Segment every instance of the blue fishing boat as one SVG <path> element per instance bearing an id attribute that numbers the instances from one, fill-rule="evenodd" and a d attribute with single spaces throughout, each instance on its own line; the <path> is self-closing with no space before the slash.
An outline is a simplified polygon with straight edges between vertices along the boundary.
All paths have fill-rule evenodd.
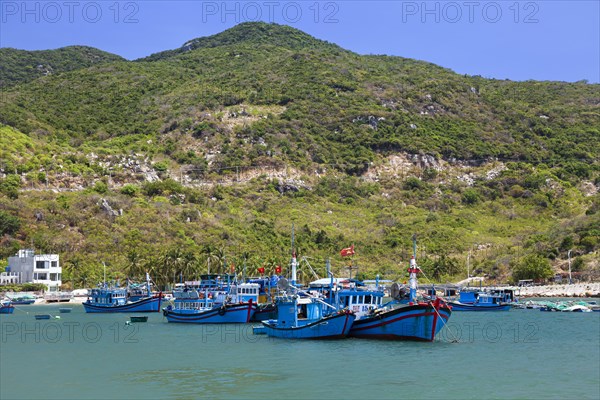
<path id="1" fill-rule="evenodd" d="M 326 316 L 323 311 L 324 303 L 312 297 L 301 297 L 297 295 L 284 295 L 276 297 L 277 311 L 277 320 L 262 321 L 262 326 L 253 331 L 257 334 L 263 333 L 271 337 L 290 339 L 334 339 L 343 338 L 347 336 L 356 317 L 353 313 L 347 310 L 337 311 Z"/>
<path id="2" fill-rule="evenodd" d="M 388 310 L 384 308 L 376 310 L 370 314 L 355 321 L 350 332 L 350 337 L 395 340 L 433 341 L 438 332 L 445 326 L 450 317 L 452 309 L 439 298 L 431 302 L 414 302 L 407 304 L 401 304 Z"/>
<path id="3" fill-rule="evenodd" d="M 32 295 L 26 294 L 22 294 L 24 295 L 17 295 L 10 297 L 9 298 L 12 304 L 15 305 L 29 305 L 35 303 L 36 299 L 36 297 Z M 7 296 L 8 298 L 8 293 Z"/>
<path id="4" fill-rule="evenodd" d="M 459 294 L 459 299 L 456 301 L 451 301 L 447 302 L 452 306 L 453 311 L 508 311 L 512 308 L 511 304 L 504 301 L 506 298 L 503 294 L 490 292 L 491 293 L 480 291 L 461 291 Z"/>
<path id="5" fill-rule="evenodd" d="M 129 297 L 128 288 L 111 287 L 105 282 L 97 288 L 93 289 L 87 300 L 83 304 L 86 313 L 101 313 L 130 312 L 159 312 L 162 299 L 162 293 L 155 295 L 152 294 L 150 286 L 150 279 L 148 274 L 146 274 L 146 296 L 141 298 L 137 297 L 133 302 Z"/>
<path id="6" fill-rule="evenodd" d="M 383 295 L 377 287 L 375 291 L 367 291 L 356 289 L 340 292 L 341 301 L 353 310 L 358 309 L 358 315 L 349 333 L 350 337 L 393 340 L 433 341 L 440 330 L 447 324 L 452 312 L 452 308 L 440 298 L 417 301 L 418 275 L 421 271 L 416 262 L 416 237 L 413 237 L 413 253 L 408 270 L 409 274 L 409 282 L 408 303 L 401 300 L 395 300 L 387 304 L 381 304 Z M 393 297 L 400 299 L 398 286 L 395 286 Z"/>
<path id="7" fill-rule="evenodd" d="M 450 317 L 452 309 L 440 299 L 421 301 L 416 301 L 416 291 L 406 304 L 403 300 L 394 300 L 383 305 L 384 289 L 378 284 L 374 287 L 368 287 L 352 286 L 339 290 L 337 294 L 340 306 L 353 312 L 357 316 L 349 333 L 350 337 L 393 340 L 404 340 L 433 341 L 438 332 L 444 327 Z M 394 297 L 400 298 L 397 293 L 393 293 Z"/>
<path id="8" fill-rule="evenodd" d="M 217 297 L 207 288 L 203 291 L 196 288 L 190 288 L 186 287 L 173 291 L 174 303 L 163 309 L 163 315 L 167 318 L 167 322 L 180 323 L 213 324 L 232 323 L 246 323 L 250 321 L 257 308 L 257 304 L 259 285 L 247 283 L 243 283 L 238 285 L 234 284 L 230 286 L 227 295 L 223 301 L 217 301 Z"/>
<path id="9" fill-rule="evenodd" d="M 11 302 L 12 301 L 7 300 L 3 300 L 1 301 L 0 302 L 0 314 L 12 314 L 14 311 L 14 307 Z"/>

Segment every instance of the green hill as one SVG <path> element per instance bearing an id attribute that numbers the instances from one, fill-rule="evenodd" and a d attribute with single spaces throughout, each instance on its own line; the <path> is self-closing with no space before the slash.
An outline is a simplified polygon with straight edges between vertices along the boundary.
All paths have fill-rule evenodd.
<path id="1" fill-rule="evenodd" d="M 164 257 L 176 248 L 203 261 L 210 247 L 239 258 L 245 252 L 254 262 L 279 262 L 287 256 L 291 222 L 295 223 L 304 254 L 326 258 L 351 242 L 362 248 L 364 273 L 398 273 L 397 253 L 409 248 L 412 232 L 419 232 L 425 250 L 422 258 L 436 280 L 461 273 L 466 254 L 476 244 L 481 248 L 475 257 L 483 273 L 505 280 L 524 253 L 539 252 L 561 266 L 571 245 L 590 271 L 598 246 L 598 202 L 600 138 L 600 85 L 559 82 L 513 82 L 461 75 L 429 63 L 399 57 L 358 55 L 284 25 L 246 22 L 217 35 L 191 40 L 178 49 L 162 52 L 136 61 L 110 60 L 36 78 L 24 72 L 28 53 L 17 53 L 6 74 L 13 84 L 0 100 L 0 121 L 2 134 L 0 208 L 21 221 L 19 229 L 7 231 L 1 249 L 4 256 L 32 240 L 37 248 L 65 252 L 66 260 L 95 268 L 94 254 L 111 261 L 115 274 L 127 267 L 175 268 Z M 106 210 L 100 196 L 113 205 L 113 212 Z M 43 221 L 32 219 L 37 210 L 46 216 Z"/>
<path id="2" fill-rule="evenodd" d="M 52 50 L 31 51 L 19 50 L 11 48 L 0 48 L 0 58 L 3 62 L 0 66 L 0 88 L 5 88 L 20 83 L 32 81 L 40 77 L 83 68 L 96 64 L 120 60 L 124 59 L 120 57 L 91 47 L 83 46 L 69 46 L 63 48 Z"/>
<path id="3" fill-rule="evenodd" d="M 248 44 L 261 45 L 269 44 L 271 46 L 295 50 L 304 50 L 310 48 L 314 48 L 342 50 L 339 46 L 315 38 L 301 31 L 291 27 L 283 25 L 247 22 L 249 23 L 242 23 L 232 28 L 220 33 L 211 36 L 198 38 L 188 41 L 178 49 L 163 51 L 141 59 L 137 61 L 155 61 L 169 58 L 198 49 L 207 48 L 222 47 L 232 45 Z"/>

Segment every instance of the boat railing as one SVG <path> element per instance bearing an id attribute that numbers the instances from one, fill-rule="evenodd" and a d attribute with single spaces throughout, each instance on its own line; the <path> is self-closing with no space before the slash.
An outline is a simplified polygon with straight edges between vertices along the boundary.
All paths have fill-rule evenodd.
<path id="1" fill-rule="evenodd" d="M 199 292 L 197 290 L 193 289 L 191 290 L 173 291 L 173 297 L 176 299 L 198 299 L 201 297 Z"/>

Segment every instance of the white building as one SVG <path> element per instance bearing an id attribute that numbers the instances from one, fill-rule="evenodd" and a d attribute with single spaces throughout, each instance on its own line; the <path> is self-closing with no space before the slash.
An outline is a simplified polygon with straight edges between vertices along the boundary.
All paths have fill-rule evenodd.
<path id="1" fill-rule="evenodd" d="M 8 258 L 8 263 L 7 272 L 10 274 L 19 274 L 19 283 L 40 283 L 46 285 L 49 292 L 54 292 L 59 291 L 62 284 L 62 267 L 60 267 L 59 258 L 59 254 L 49 254 L 35 255 L 34 250 L 25 249 L 19 251 L 16 255 Z"/>
<path id="2" fill-rule="evenodd" d="M 20 283 L 20 276 L 18 273 L 10 272 L 1 272 L 0 275 L 0 285 L 16 284 Z"/>

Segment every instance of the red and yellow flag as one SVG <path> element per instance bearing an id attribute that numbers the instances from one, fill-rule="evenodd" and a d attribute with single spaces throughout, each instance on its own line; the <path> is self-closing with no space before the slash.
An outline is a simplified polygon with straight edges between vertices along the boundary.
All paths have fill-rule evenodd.
<path id="1" fill-rule="evenodd" d="M 342 249 L 340 252 L 340 254 L 342 257 L 354 255 L 355 253 L 354 249 L 354 245 L 351 245 L 350 247 Z"/>

